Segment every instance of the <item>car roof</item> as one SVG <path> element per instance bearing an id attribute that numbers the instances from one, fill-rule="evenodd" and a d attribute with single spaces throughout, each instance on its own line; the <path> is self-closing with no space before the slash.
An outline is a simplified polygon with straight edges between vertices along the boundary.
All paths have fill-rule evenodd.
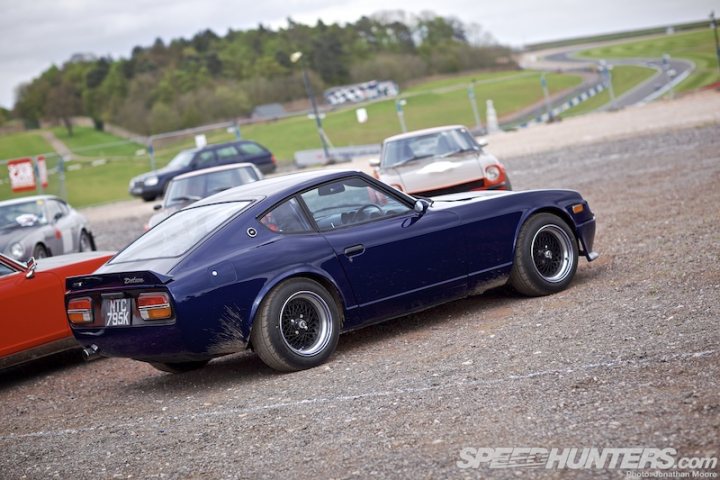
<path id="1" fill-rule="evenodd" d="M 463 125 L 449 125 L 447 126 L 443 126 L 424 129 L 418 130 L 413 131 L 392 136 L 385 139 L 383 143 L 419 136 L 446 131 L 460 129 L 468 129 Z"/>
<path id="2" fill-rule="evenodd" d="M 245 144 L 254 144 L 264 149 L 266 148 L 254 141 L 250 140 L 246 140 L 233 140 L 220 143 L 207 144 L 202 147 L 195 147 L 187 149 L 182 150 L 181 152 L 185 152 L 194 153 L 210 149 L 215 149 L 221 147 L 230 145 Z"/>
<path id="3" fill-rule="evenodd" d="M 180 180 L 192 177 L 199 176 L 220 171 L 235 169 L 240 168 L 249 168 L 253 169 L 255 168 L 254 164 L 249 163 L 245 162 L 246 163 L 235 163 L 231 164 L 212 167 L 207 168 L 193 171 L 174 177 L 172 181 Z"/>
<path id="4" fill-rule="evenodd" d="M 317 184 L 353 175 L 365 176 L 366 174 L 351 170 L 335 170 L 321 169 L 272 177 L 229 189 L 201 200 L 193 204 L 192 207 L 224 202 L 256 199 L 266 197 L 273 203 L 291 195 L 298 191 L 311 187 Z"/>
<path id="5" fill-rule="evenodd" d="M 16 204 L 27 203 L 40 200 L 58 200 L 64 202 L 61 198 L 53 195 L 36 195 L 32 196 L 28 196 L 8 200 L 0 201 L 0 206 L 3 206 Z"/>

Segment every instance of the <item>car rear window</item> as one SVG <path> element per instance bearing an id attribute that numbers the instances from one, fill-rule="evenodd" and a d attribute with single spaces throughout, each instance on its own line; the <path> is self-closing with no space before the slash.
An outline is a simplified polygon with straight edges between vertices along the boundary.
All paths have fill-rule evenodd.
<path id="1" fill-rule="evenodd" d="M 160 258 L 171 258 L 181 256 L 202 240 L 218 229 L 224 223 L 248 206 L 252 202 L 246 201 L 204 205 L 179 211 L 151 229 L 127 247 L 109 262 L 111 264 Z"/>

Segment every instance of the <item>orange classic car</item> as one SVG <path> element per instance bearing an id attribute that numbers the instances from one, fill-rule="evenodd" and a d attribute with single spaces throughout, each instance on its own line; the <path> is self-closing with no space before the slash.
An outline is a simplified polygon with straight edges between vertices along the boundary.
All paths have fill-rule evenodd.
<path id="1" fill-rule="evenodd" d="M 67 321 L 64 302 L 65 286 L 66 277 L 91 273 L 108 260 L 114 253 L 93 251 L 46 258 L 37 261 L 31 259 L 26 263 L 19 262 L 0 254 L 0 370 L 5 368 L 58 352 L 80 347 L 73 337 Z"/>

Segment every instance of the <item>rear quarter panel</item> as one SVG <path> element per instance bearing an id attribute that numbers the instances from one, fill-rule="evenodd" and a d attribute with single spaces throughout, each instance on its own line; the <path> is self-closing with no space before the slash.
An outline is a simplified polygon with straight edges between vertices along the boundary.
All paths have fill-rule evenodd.
<path id="1" fill-rule="evenodd" d="M 42 261 L 55 262 L 59 259 L 42 259 L 38 270 L 33 278 L 28 279 L 23 272 L 14 273 L 0 278 L 0 358 L 43 345 L 54 341 L 72 336 L 66 318 L 64 298 L 65 288 L 65 277 L 91 273 L 111 257 L 107 255 L 78 261 L 68 265 L 43 270 Z"/>
<path id="2" fill-rule="evenodd" d="M 333 288 L 343 304 L 352 307 L 354 300 L 340 265 L 331 247 L 321 235 L 313 233 L 301 234 L 282 234 L 271 232 L 256 220 L 247 218 L 233 223 L 180 263 L 170 272 L 174 279 L 168 286 L 175 298 L 178 311 L 178 320 L 188 343 L 199 339 L 211 348 L 210 353 L 216 354 L 239 350 L 238 345 L 248 339 L 253 321 L 262 300 L 273 287 L 291 276 L 304 276 L 317 279 Z M 253 239 L 247 235 L 247 228 L 254 228 L 258 234 Z"/>

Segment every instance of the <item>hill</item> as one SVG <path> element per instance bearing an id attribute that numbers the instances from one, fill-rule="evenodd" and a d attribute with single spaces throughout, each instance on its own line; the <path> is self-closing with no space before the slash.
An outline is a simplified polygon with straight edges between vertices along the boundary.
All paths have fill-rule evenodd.
<path id="1" fill-rule="evenodd" d="M 81 115 L 92 117 L 99 129 L 107 121 L 141 134 L 159 133 L 249 114 L 254 106 L 272 102 L 286 102 L 305 97 L 301 66 L 308 67 L 312 84 L 317 94 L 330 86 L 370 80 L 393 80 L 400 83 L 427 75 L 512 65 L 509 49 L 498 45 L 476 25 L 467 25 L 458 20 L 425 13 L 418 16 L 392 12 L 361 18 L 356 22 L 343 25 L 318 22 L 313 27 L 288 20 L 288 26 L 274 30 L 261 25 L 254 29 L 229 32 L 222 37 L 207 29 L 188 39 L 175 39 L 166 44 L 160 38 L 151 46 L 135 46 L 128 58 L 95 57 L 86 54 L 74 56 L 60 67 L 53 65 L 31 82 L 20 87 L 14 113 L 29 125 L 37 125 L 42 118 L 63 121 L 71 132 L 70 117 Z M 302 50 L 302 65 L 292 63 L 291 54 Z"/>

